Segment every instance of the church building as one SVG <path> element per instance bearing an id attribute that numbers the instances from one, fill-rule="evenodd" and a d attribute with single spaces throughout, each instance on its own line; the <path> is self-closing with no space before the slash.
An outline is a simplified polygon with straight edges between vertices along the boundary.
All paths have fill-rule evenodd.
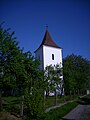
<path id="1" fill-rule="evenodd" d="M 57 65 L 59 65 L 59 68 L 62 68 L 62 51 L 61 47 L 56 44 L 51 37 L 49 31 L 48 32 L 48 27 L 46 27 L 46 31 L 42 42 L 38 48 L 35 52 L 35 56 L 37 60 L 38 59 L 40 60 L 40 64 L 39 69 L 41 70 L 45 70 L 46 67 L 50 65 L 52 65 L 54 67 Z M 49 91 L 49 96 L 54 96 L 52 95 L 58 94 L 56 95 L 64 94 L 64 90 L 62 86 L 63 84 L 63 74 L 60 76 L 62 83 L 57 85 L 59 86 L 56 87 L 56 94 L 55 91 Z M 45 90 L 45 94 L 46 96 L 46 92 Z"/>
<path id="2" fill-rule="evenodd" d="M 46 31 L 42 42 L 38 48 L 35 52 L 35 55 L 36 59 L 39 59 L 41 63 L 39 67 L 40 70 L 45 70 L 45 67 L 50 65 L 55 66 L 57 64 L 59 64 L 62 68 L 62 48 L 55 43 L 51 37 L 49 31 L 48 32 L 48 27 L 46 27 Z"/>

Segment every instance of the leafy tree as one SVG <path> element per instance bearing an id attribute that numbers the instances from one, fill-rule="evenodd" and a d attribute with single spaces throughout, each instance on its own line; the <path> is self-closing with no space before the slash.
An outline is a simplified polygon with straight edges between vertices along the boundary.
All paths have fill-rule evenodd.
<path id="1" fill-rule="evenodd" d="M 51 78 L 53 78 L 53 74 L 54 68 L 52 65 L 50 65 L 45 68 L 44 79 L 44 83 L 46 94 L 47 97 L 49 95 L 49 91 L 50 92 L 54 91 L 55 83 L 54 85 L 54 80 Z"/>
<path id="2" fill-rule="evenodd" d="M 15 37 L 13 37 L 14 33 L 14 32 L 11 33 L 7 32 L 11 29 L 7 29 L 7 30 L 2 27 L 2 24 L 0 24 L 0 107 L 1 105 L 0 109 L 2 106 L 2 100 L 1 98 L 2 94 L 2 90 L 4 94 L 7 95 L 11 93 L 11 91 L 15 89 L 16 85 L 16 78 L 15 71 L 16 65 L 13 63 L 17 63 L 16 57 L 17 57 L 19 53 L 20 56 L 20 51 L 18 46 L 18 42 L 17 42 Z"/>
<path id="3" fill-rule="evenodd" d="M 24 68 L 23 70 L 24 66 L 22 60 L 23 56 L 22 49 L 21 51 L 18 45 L 18 41 L 17 43 L 16 37 L 12 37 L 14 36 L 14 32 L 10 33 L 9 30 L 11 29 L 7 29 L 7 30 L 2 27 L 2 25 L 0 25 L 0 91 L 1 89 L 4 93 L 6 95 L 10 94 L 11 90 L 13 92 L 16 87 L 19 80 L 23 74 L 21 73 L 24 73 Z"/>
<path id="4" fill-rule="evenodd" d="M 2 27 L 2 25 L 0 25 L 0 91 L 2 94 L 2 90 L 3 91 L 5 95 L 10 94 L 11 91 L 17 90 L 18 93 L 22 96 L 24 95 L 26 107 L 28 112 L 27 112 L 29 116 L 34 117 L 39 117 L 42 115 L 43 111 L 43 72 L 38 70 L 39 61 L 35 60 L 31 53 L 29 51 L 24 53 L 19 47 L 15 37 L 13 37 L 14 33 L 15 32 L 10 33 L 8 28 L 8 30 L 7 30 Z M 23 115 L 23 109 L 21 111 L 21 115 Z M 0 100 L 0 107 L 1 105 L 1 98 Z M 21 108 L 23 108 L 24 107 L 22 105 Z M 7 92 L 8 90 L 8 94 Z M 21 101 L 22 103 L 22 100 Z"/>
<path id="5" fill-rule="evenodd" d="M 62 75 L 62 67 L 61 69 L 60 65 L 56 64 L 58 65 L 54 66 L 50 65 L 46 67 L 44 77 L 44 81 L 45 85 L 44 83 L 45 87 L 46 95 L 48 95 L 53 92 L 54 92 L 55 96 L 55 102 L 57 105 L 57 92 L 61 92 L 62 94 L 62 89 L 63 81 L 61 77 Z"/>
<path id="6" fill-rule="evenodd" d="M 34 119 L 38 118 L 38 119 L 42 117 L 40 116 L 42 116 L 44 112 L 44 107 L 43 100 L 44 96 L 43 98 L 44 95 L 43 90 L 43 72 L 38 70 L 37 68 L 38 66 L 37 67 L 38 62 L 36 61 L 31 62 L 30 59 L 27 59 L 25 62 L 26 68 L 28 69 L 26 69 L 28 76 L 28 78 L 26 82 L 25 95 L 25 102 L 27 109 L 27 116 Z"/>
<path id="7" fill-rule="evenodd" d="M 79 93 L 81 89 L 86 89 L 88 84 L 90 83 L 90 61 L 89 61 L 81 56 L 79 54 L 78 56 L 73 54 L 72 54 L 68 56 L 63 60 L 64 64 L 64 83 L 66 91 L 66 92 L 71 91 L 77 89 L 75 90 L 79 90 Z"/>

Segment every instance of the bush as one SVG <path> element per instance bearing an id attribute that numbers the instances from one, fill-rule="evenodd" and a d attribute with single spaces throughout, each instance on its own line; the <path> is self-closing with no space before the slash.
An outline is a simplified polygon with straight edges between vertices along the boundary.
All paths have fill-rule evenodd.
<path id="1" fill-rule="evenodd" d="M 42 91 L 41 93 L 39 89 L 37 90 L 38 89 L 34 89 L 33 94 L 31 94 L 27 92 L 26 91 L 25 98 L 26 110 L 27 116 L 33 119 L 33 120 L 39 118 L 37 119 L 41 119 L 42 115 L 43 117 L 44 111 L 44 107 L 43 98 Z"/>

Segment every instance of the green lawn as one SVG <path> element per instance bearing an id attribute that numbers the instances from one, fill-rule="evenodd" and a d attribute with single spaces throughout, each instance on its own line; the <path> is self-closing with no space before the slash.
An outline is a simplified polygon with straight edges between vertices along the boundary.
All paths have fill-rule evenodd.
<path id="1" fill-rule="evenodd" d="M 61 118 L 69 112 L 78 105 L 78 103 L 74 101 L 75 102 L 71 102 L 64 105 L 59 108 L 54 109 L 45 114 L 46 118 L 45 116 L 45 120 L 60 120 L 60 118 Z"/>
<path id="2" fill-rule="evenodd" d="M 59 108 L 56 108 L 51 110 L 47 113 L 45 115 L 45 117 L 46 115 L 45 120 L 60 120 L 60 118 L 64 117 L 64 116 L 77 106 L 79 103 L 84 104 L 90 104 L 90 95 L 87 95 L 78 99 L 77 100 L 78 101 L 71 102 L 64 105 Z M 68 100 L 72 100 L 73 98 L 73 97 L 72 95 L 70 99 L 70 96 L 65 96 L 64 100 L 63 98 L 58 99 L 60 98 L 57 99 L 61 100 L 58 102 L 63 102 L 63 100 L 68 101 Z M 52 99 L 53 98 L 49 98 L 48 102 L 49 100 L 49 103 Z M 77 97 L 78 96 L 74 97 L 76 99 Z"/>
<path id="3" fill-rule="evenodd" d="M 57 96 L 57 105 L 61 103 L 65 103 L 64 102 L 72 100 L 78 98 L 77 94 L 76 96 L 71 95 L 73 96 Z M 50 106 L 55 106 L 55 96 L 49 96 L 45 98 L 45 108 L 52 107 Z"/>
<path id="4" fill-rule="evenodd" d="M 43 120 L 60 120 L 60 118 L 61 118 L 69 112 L 78 105 L 78 103 L 74 101 L 75 102 L 71 102 L 64 105 L 59 108 L 56 108 L 51 110 L 47 113 L 45 113 Z M 3 97 L 3 99 L 5 103 L 3 107 L 4 111 L 7 111 L 11 113 L 12 112 L 16 114 L 19 114 L 20 112 L 20 97 L 14 97 L 10 96 L 12 97 Z M 54 107 L 55 103 L 55 97 L 49 97 L 47 98 L 46 99 L 46 103 L 45 101 L 46 107 L 47 108 L 53 105 Z M 70 96 L 65 96 L 65 98 L 58 96 L 57 101 L 58 104 L 63 103 L 65 101 L 71 100 L 73 97 L 70 98 Z M 86 99 L 79 99 L 79 101 L 84 100 L 88 100 L 89 103 L 90 99 L 90 95 L 83 97 Z"/>

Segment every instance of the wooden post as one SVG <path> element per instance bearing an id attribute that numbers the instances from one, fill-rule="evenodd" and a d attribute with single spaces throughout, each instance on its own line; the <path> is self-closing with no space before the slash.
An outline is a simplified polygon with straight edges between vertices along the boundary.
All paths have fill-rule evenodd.
<path id="1" fill-rule="evenodd" d="M 55 89 L 55 105 L 57 105 L 57 93 Z"/>
<path id="2" fill-rule="evenodd" d="M 3 108 L 2 103 L 2 92 L 0 90 L 0 110 L 1 112 Z"/>
<path id="3" fill-rule="evenodd" d="M 21 96 L 20 103 L 20 116 L 23 117 L 23 113 L 24 103 L 24 96 Z"/>
<path id="4" fill-rule="evenodd" d="M 45 90 L 44 92 L 44 111 L 45 109 Z"/>

